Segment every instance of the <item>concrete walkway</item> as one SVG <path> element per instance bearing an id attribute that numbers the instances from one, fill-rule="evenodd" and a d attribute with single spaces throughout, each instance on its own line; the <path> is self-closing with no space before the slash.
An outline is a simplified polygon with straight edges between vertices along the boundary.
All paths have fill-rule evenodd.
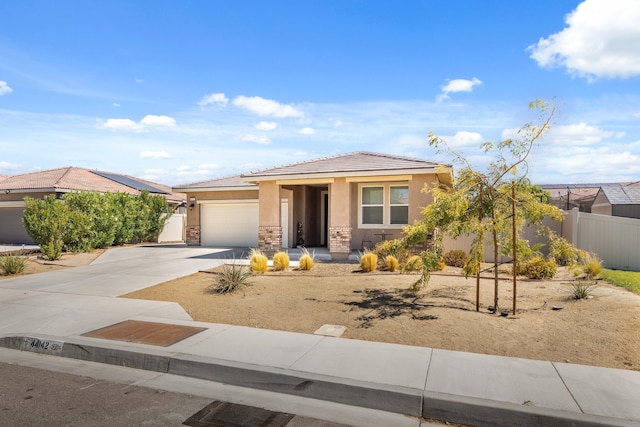
<path id="1" fill-rule="evenodd" d="M 640 426 L 640 372 L 493 356 L 224 325 L 194 322 L 178 304 L 114 298 L 120 295 L 217 265 L 231 253 L 219 250 L 170 245 L 111 249 L 88 266 L 0 281 L 0 346 L 12 349 L 105 363 L 219 383 L 407 415 L 413 417 L 425 417 L 481 426 L 545 425 L 568 426 Z M 84 333 L 125 320 L 139 320 L 202 327 L 206 330 L 167 347 L 163 347 L 84 337 Z"/>

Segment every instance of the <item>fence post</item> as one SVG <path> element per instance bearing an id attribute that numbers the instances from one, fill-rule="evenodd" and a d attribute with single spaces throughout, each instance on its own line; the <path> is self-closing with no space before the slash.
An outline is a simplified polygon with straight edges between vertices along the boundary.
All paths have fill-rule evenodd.
<path id="1" fill-rule="evenodd" d="M 578 247 L 579 222 L 579 217 L 580 213 L 578 208 L 574 208 L 571 210 L 572 222 L 572 231 L 571 242 L 574 247 Z"/>

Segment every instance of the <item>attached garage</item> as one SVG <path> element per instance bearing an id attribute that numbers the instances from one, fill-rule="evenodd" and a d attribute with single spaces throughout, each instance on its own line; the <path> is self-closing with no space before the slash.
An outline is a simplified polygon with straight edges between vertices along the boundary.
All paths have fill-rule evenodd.
<path id="1" fill-rule="evenodd" d="M 235 201 L 204 202 L 200 204 L 201 246 L 227 247 L 258 247 L 259 206 L 257 200 L 249 200 L 241 202 Z M 288 203 L 283 200 L 282 207 L 283 247 L 288 247 Z"/>
<path id="2" fill-rule="evenodd" d="M 34 244 L 34 240 L 27 234 L 22 222 L 22 218 L 24 209 L 24 202 L 0 202 L 0 244 Z"/>

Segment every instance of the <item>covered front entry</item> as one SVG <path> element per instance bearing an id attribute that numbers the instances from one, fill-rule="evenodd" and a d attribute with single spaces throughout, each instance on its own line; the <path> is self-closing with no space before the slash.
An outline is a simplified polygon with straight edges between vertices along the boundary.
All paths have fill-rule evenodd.
<path id="1" fill-rule="evenodd" d="M 259 207 L 258 200 L 248 200 L 241 202 L 235 201 L 231 202 L 223 201 L 202 203 L 200 207 L 201 229 L 201 246 L 230 247 L 258 247 Z M 288 204 L 286 200 L 282 202 L 282 224 L 288 224 Z M 283 237 L 284 242 L 288 242 L 288 235 Z M 290 247 L 285 244 L 285 248 Z M 289 228 L 285 226 L 285 230 Z"/>

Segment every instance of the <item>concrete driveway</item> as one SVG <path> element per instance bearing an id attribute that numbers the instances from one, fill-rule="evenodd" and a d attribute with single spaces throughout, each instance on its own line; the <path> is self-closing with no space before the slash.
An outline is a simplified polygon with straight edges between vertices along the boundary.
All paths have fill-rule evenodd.
<path id="1" fill-rule="evenodd" d="M 61 336 L 77 335 L 93 329 L 137 316 L 147 316 L 169 319 L 192 320 L 178 303 L 124 299 L 116 297 L 130 292 L 217 266 L 226 258 L 232 258 L 238 251 L 223 249 L 188 247 L 184 245 L 150 245 L 109 249 L 90 265 L 0 280 L 0 335 L 27 332 Z"/>

